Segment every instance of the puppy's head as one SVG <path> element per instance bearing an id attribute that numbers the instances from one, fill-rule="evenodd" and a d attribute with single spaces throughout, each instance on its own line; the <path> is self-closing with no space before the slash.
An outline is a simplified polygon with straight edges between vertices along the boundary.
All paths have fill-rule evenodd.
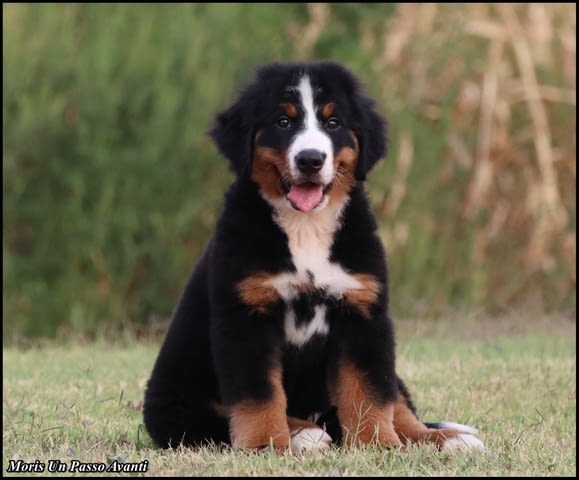
<path id="1" fill-rule="evenodd" d="M 230 160 L 232 169 L 239 176 L 248 176 L 259 185 L 262 195 L 275 206 L 286 206 L 305 213 L 320 210 L 328 205 L 341 203 L 357 181 L 363 181 L 371 168 L 386 152 L 386 122 L 375 110 L 373 102 L 363 94 L 356 78 L 345 68 L 333 62 L 315 62 L 311 63 L 274 63 L 258 68 L 256 79 L 244 89 L 235 103 L 217 115 L 215 127 L 210 133 L 222 153 Z"/>

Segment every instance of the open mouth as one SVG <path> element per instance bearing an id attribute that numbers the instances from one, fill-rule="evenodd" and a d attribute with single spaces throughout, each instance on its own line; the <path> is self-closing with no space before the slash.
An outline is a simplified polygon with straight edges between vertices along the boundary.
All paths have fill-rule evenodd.
<path id="1" fill-rule="evenodd" d="M 285 194 L 287 199 L 293 208 L 305 213 L 312 211 L 324 201 L 324 197 L 330 188 L 331 184 L 325 185 L 313 182 L 307 182 L 296 184 L 291 183 L 284 179 L 281 179 L 281 186 Z"/>

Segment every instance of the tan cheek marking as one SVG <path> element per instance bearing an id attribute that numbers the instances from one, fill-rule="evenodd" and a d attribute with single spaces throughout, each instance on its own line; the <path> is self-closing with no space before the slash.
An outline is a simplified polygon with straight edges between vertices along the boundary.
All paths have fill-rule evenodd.
<path id="1" fill-rule="evenodd" d="M 287 403 L 282 383 L 282 373 L 280 367 L 275 367 L 270 374 L 270 384 L 272 388 L 272 394 L 270 400 L 263 402 L 244 401 L 229 408 L 230 418 L 230 434 L 233 448 L 257 448 L 273 444 L 275 450 L 282 451 L 290 449 L 290 435 L 286 413 Z"/>
<path id="2" fill-rule="evenodd" d="M 276 277 L 274 275 L 263 272 L 259 272 L 247 277 L 237 284 L 237 291 L 244 304 L 248 306 L 252 312 L 256 313 L 267 314 L 271 306 L 281 298 L 273 285 L 269 285 L 266 283 Z"/>
<path id="3" fill-rule="evenodd" d="M 255 150 L 254 155 L 251 178 L 259 185 L 262 192 L 267 198 L 276 199 L 284 197 L 280 184 L 280 179 L 281 175 L 289 176 L 288 167 L 285 153 L 281 152 L 269 147 L 258 146 Z"/>
<path id="4" fill-rule="evenodd" d="M 331 191 L 329 204 L 334 206 L 342 203 L 346 198 L 350 191 L 356 185 L 355 172 L 359 153 L 357 140 L 352 131 L 351 134 L 356 147 L 345 147 L 335 153 L 334 160 L 334 166 L 335 174 Z"/>
<path id="5" fill-rule="evenodd" d="M 352 275 L 361 285 L 361 287 L 357 289 L 350 289 L 344 293 L 344 301 L 350 306 L 356 309 L 366 318 L 370 318 L 370 307 L 376 303 L 381 288 L 380 283 L 373 275 L 367 274 L 354 274 Z"/>
<path id="6" fill-rule="evenodd" d="M 298 111 L 294 104 L 288 103 L 282 103 L 280 105 L 284 111 L 287 116 L 291 118 L 297 118 L 298 114 Z"/>
<path id="7" fill-rule="evenodd" d="M 322 110 L 322 117 L 326 119 L 327 119 L 331 116 L 334 111 L 336 104 L 334 103 L 329 103 L 325 105 Z"/>
<path id="8" fill-rule="evenodd" d="M 364 374 L 357 369 L 351 362 L 344 361 L 339 365 L 338 377 L 335 385 L 330 385 L 332 401 L 337 407 L 339 420 L 344 434 L 344 440 L 347 445 L 356 445 L 376 443 L 383 446 L 403 446 L 394 429 L 393 422 L 395 403 L 377 404 L 368 394 L 368 385 Z"/>

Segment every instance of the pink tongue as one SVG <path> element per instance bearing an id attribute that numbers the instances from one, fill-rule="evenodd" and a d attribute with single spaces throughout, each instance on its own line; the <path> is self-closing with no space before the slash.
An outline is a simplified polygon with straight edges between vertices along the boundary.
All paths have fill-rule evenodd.
<path id="1" fill-rule="evenodd" d="M 304 184 L 300 185 L 292 185 L 288 194 L 287 197 L 293 204 L 296 207 L 303 212 L 308 212 L 315 208 L 321 201 L 323 196 L 323 189 L 321 185 L 311 184 Z"/>

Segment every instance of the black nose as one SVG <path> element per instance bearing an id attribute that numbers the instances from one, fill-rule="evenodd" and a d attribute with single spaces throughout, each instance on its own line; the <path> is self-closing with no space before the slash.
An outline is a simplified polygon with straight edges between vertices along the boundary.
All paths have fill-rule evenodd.
<path id="1" fill-rule="evenodd" d="M 326 153 L 313 149 L 306 149 L 299 152 L 296 156 L 296 164 L 299 171 L 305 174 L 312 174 L 318 172 L 322 168 L 324 161 L 326 157 Z"/>

